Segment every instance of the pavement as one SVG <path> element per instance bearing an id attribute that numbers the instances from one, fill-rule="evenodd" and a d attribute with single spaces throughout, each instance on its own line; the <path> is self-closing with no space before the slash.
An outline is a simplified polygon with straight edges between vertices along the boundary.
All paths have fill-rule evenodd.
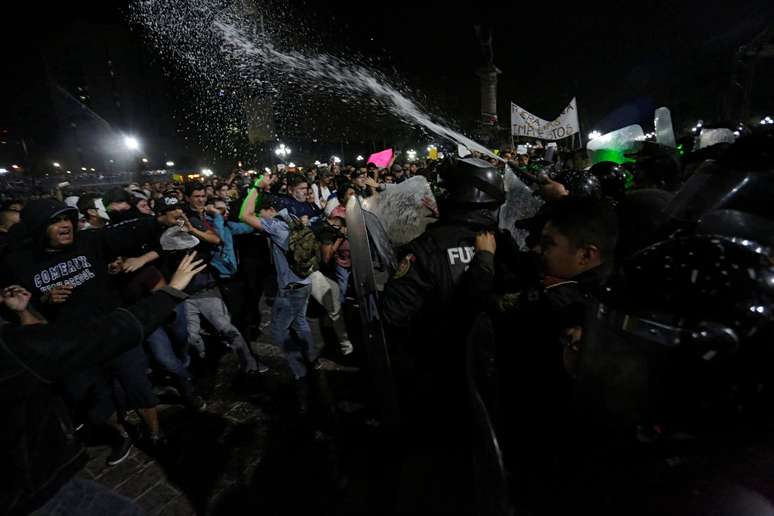
<path id="1" fill-rule="evenodd" d="M 325 351 L 321 370 L 310 376 L 312 395 L 316 401 L 310 415 L 299 417 L 297 409 L 297 399 L 289 369 L 281 351 L 265 340 L 271 329 L 264 327 L 260 336 L 251 346 L 256 355 L 271 369 L 260 378 L 260 385 L 247 388 L 234 381 L 238 376 L 238 359 L 225 346 L 212 340 L 208 345 L 208 357 L 204 362 L 192 364 L 198 391 L 207 401 L 206 410 L 194 413 L 183 408 L 174 392 L 160 394 L 159 419 L 168 444 L 160 449 L 153 449 L 138 438 L 129 458 L 114 467 L 106 466 L 107 446 L 89 447 L 90 460 L 79 475 L 84 478 L 96 481 L 133 500 L 149 515 L 255 514 L 254 508 L 289 505 L 277 497 L 285 488 L 271 489 L 281 478 L 292 484 L 296 472 L 285 460 L 304 465 L 305 474 L 321 467 L 327 471 L 314 471 L 314 475 L 331 478 L 329 483 L 318 482 L 318 486 L 329 485 L 332 493 L 317 493 L 307 501 L 319 509 L 321 503 L 333 503 L 341 475 L 337 468 L 335 446 L 327 431 L 339 414 L 358 414 L 364 407 L 356 380 L 359 369 L 352 365 L 357 359 L 352 356 L 343 358 L 335 349 Z M 142 424 L 136 415 L 130 414 L 127 421 L 141 431 Z M 319 324 L 312 324 L 319 343 L 323 338 Z M 264 320 L 269 320 L 268 307 L 263 306 Z M 292 502 L 289 506 L 306 503 L 303 498 Z M 267 490 L 254 487 L 260 482 Z M 347 394 L 333 396 L 334 391 Z"/>

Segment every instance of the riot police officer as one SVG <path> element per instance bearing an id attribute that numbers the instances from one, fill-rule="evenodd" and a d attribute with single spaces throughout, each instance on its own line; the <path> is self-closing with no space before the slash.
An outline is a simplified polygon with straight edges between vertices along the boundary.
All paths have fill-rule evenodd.
<path id="1" fill-rule="evenodd" d="M 451 511 L 470 514 L 474 501 L 471 456 L 470 416 L 467 410 L 466 363 L 466 336 L 482 306 L 477 298 L 486 294 L 477 287 L 491 288 L 491 282 L 477 282 L 476 275 L 486 271 L 493 273 L 495 244 L 499 209 L 505 199 L 503 180 L 498 170 L 485 160 L 472 157 L 450 160 L 439 167 L 442 191 L 438 197 L 440 220 L 427 228 L 426 232 L 405 247 L 397 271 L 385 286 L 380 299 L 381 316 L 385 324 L 393 369 L 398 385 L 403 443 L 399 448 L 402 464 L 398 469 L 411 477 L 401 476 L 401 486 L 409 486 L 410 495 L 400 488 L 396 499 L 425 500 L 420 503 L 409 503 L 397 509 L 406 512 Z M 429 483 L 434 484 L 440 497 L 430 502 L 425 489 Z M 423 472 L 427 475 L 420 478 L 412 477 Z M 480 251 L 475 253 L 477 238 Z"/>

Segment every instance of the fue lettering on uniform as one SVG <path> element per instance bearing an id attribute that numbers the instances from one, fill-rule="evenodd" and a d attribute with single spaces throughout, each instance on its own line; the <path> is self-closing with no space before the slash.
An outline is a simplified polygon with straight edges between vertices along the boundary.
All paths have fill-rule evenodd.
<path id="1" fill-rule="evenodd" d="M 449 248 L 447 252 L 449 259 L 451 265 L 455 265 L 458 261 L 463 264 L 469 264 L 471 261 L 475 253 L 474 247 L 470 246 L 465 247 Z"/>

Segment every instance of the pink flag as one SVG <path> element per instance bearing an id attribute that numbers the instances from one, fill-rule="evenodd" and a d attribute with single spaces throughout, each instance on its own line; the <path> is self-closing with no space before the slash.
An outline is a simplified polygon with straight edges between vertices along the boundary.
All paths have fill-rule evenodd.
<path id="1" fill-rule="evenodd" d="M 381 168 L 385 168 L 389 165 L 391 160 L 393 156 L 393 150 L 391 148 L 375 153 L 369 156 L 367 163 L 374 163 L 377 167 Z"/>

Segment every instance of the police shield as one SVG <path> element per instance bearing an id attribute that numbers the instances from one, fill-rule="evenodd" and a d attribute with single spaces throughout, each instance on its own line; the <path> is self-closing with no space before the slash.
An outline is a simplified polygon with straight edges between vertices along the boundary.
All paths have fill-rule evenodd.
<path id="1" fill-rule="evenodd" d="M 398 423 L 398 407 L 395 382 L 391 369 L 390 359 L 383 328 L 378 311 L 378 294 L 374 263 L 364 211 L 357 196 L 352 196 L 346 207 L 346 219 L 351 256 L 353 280 L 362 329 L 362 345 L 364 349 L 368 366 L 372 371 L 375 391 L 381 402 L 383 422 L 390 425 Z"/>
<path id="2" fill-rule="evenodd" d="M 502 455 L 493 421 L 493 409 L 498 406 L 497 383 L 498 383 L 495 363 L 495 351 L 494 332 L 490 318 L 484 314 L 479 314 L 467 337 L 466 348 L 466 379 L 468 395 L 469 419 L 472 432 L 472 452 L 476 514 L 491 516 L 509 516 L 513 514 L 513 508 L 510 501 L 507 477 Z"/>

